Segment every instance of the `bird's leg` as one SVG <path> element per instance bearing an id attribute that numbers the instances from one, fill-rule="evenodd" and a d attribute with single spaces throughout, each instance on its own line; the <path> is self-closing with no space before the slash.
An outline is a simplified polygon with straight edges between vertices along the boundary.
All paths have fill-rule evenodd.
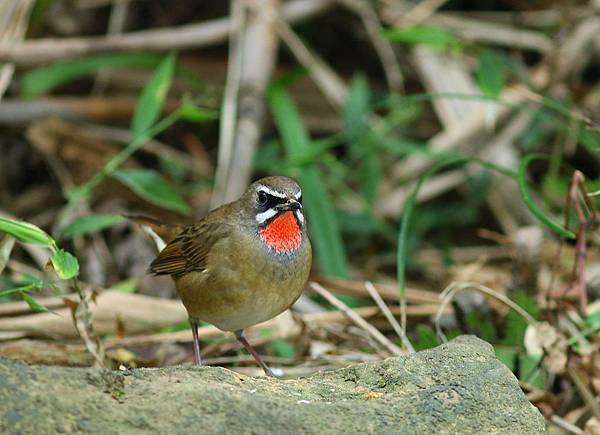
<path id="1" fill-rule="evenodd" d="M 193 345 L 195 357 L 195 362 L 197 366 L 202 366 L 202 364 L 200 352 L 200 345 L 198 331 L 198 322 L 190 319 L 191 327 L 192 327 L 193 341 Z"/>
<path id="2" fill-rule="evenodd" d="M 238 330 L 234 332 L 237 339 L 246 349 L 254 358 L 262 368 L 267 376 L 276 377 L 272 371 L 266 364 L 262 358 L 249 343 L 246 338 L 243 330 Z"/>

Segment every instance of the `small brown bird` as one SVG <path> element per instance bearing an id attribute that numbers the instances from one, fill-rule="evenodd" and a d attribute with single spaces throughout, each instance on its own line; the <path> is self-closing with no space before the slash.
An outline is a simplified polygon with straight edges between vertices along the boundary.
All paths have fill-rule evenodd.
<path id="1" fill-rule="evenodd" d="M 222 330 L 234 332 L 237 339 L 253 356 L 269 377 L 274 374 L 246 339 L 243 329 L 274 317 L 288 308 L 298 299 L 306 284 L 311 267 L 312 253 L 303 213 L 301 189 L 293 179 L 281 176 L 262 178 L 253 183 L 238 200 L 214 209 L 203 219 L 188 227 L 162 225 L 149 219 L 134 218 L 153 229 L 167 244 L 151 264 L 150 271 L 158 275 L 169 274 L 174 279 L 178 293 L 189 315 L 192 328 L 196 364 L 201 365 L 198 326 L 199 321 L 207 321 Z"/>

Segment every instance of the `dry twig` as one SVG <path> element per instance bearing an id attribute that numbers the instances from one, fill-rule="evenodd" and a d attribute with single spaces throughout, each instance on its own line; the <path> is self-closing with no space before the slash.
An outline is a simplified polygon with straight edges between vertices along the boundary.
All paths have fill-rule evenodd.
<path id="1" fill-rule="evenodd" d="M 401 340 L 403 344 L 410 353 L 414 353 L 415 352 L 414 348 L 406 335 L 405 329 L 400 326 L 394 316 L 385 302 L 381 297 L 374 286 L 370 281 L 365 281 L 365 287 L 384 315 L 391 325 L 394 330 Z"/>
<path id="2" fill-rule="evenodd" d="M 366 331 L 370 336 L 394 355 L 403 355 L 404 353 L 398 346 L 393 343 L 378 330 L 369 323 L 362 317 L 333 295 L 333 294 L 317 283 L 311 281 L 310 287 L 320 295 L 325 298 L 328 302 L 342 312 L 358 326 Z"/>
<path id="3" fill-rule="evenodd" d="M 493 297 L 500 301 L 519 314 L 529 325 L 536 326 L 537 322 L 531 315 L 518 305 L 511 300 L 506 296 L 480 284 L 467 282 L 454 282 L 449 285 L 440 293 L 440 297 L 442 300 L 439 310 L 434 319 L 436 334 L 441 341 L 446 342 L 448 341 L 440 326 L 440 320 L 445 308 L 452 300 L 455 294 L 461 291 L 472 289 Z"/>
<path id="4" fill-rule="evenodd" d="M 213 208 L 224 203 L 232 201 L 242 194 L 250 179 L 255 154 L 261 134 L 265 113 L 264 93 L 273 73 L 277 51 L 277 39 L 272 21 L 268 17 L 278 14 L 279 0 L 269 0 L 261 3 L 259 7 L 245 8 L 243 0 L 233 1 L 232 32 L 230 44 L 229 68 L 222 113 L 219 150 L 219 159 L 216 172 L 216 181 L 211 204 Z"/>

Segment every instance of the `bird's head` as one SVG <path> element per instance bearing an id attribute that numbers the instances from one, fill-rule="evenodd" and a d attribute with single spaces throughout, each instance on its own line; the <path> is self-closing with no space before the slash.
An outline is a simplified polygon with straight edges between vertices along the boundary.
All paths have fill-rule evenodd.
<path id="1" fill-rule="evenodd" d="M 305 222 L 302 203 L 302 192 L 299 186 L 293 179 L 282 176 L 273 176 L 261 179 L 251 184 L 245 194 L 246 205 L 253 210 L 253 214 L 260 238 L 272 249 L 279 253 L 295 251 L 301 244 Z"/>

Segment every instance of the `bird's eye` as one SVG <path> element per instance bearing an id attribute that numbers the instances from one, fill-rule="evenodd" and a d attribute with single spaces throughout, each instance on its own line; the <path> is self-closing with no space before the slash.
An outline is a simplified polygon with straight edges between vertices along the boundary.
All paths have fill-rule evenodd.
<path id="1" fill-rule="evenodd" d="M 267 205 L 268 201 L 268 197 L 266 193 L 261 191 L 259 193 L 258 191 L 257 204 L 262 207 L 263 207 Z"/>

